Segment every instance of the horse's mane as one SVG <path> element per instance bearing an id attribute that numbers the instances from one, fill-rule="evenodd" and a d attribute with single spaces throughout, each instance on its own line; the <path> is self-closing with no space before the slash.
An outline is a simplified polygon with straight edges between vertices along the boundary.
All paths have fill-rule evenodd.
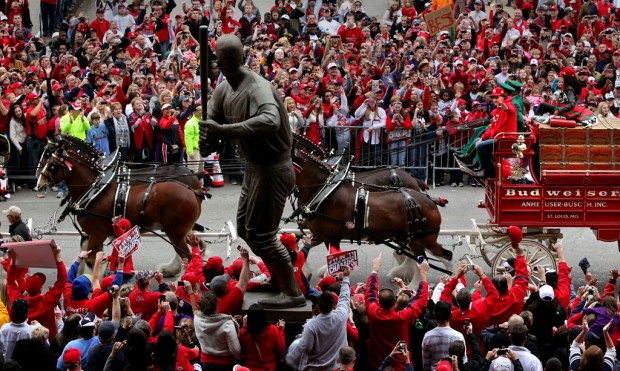
<path id="1" fill-rule="evenodd" d="M 103 158 L 101 153 L 91 144 L 84 141 L 76 137 L 64 134 L 61 134 L 61 142 L 66 143 L 80 151 L 83 152 L 83 156 L 90 161 L 95 164 L 99 162 Z"/>
<path id="2" fill-rule="evenodd" d="M 63 141 L 82 151 L 83 151 L 90 155 L 97 157 L 97 158 L 101 157 L 101 153 L 91 144 L 84 141 L 76 137 L 64 134 L 62 134 L 61 137 Z"/>
<path id="3" fill-rule="evenodd" d="M 299 148 L 296 152 L 297 156 L 301 155 L 301 157 L 305 160 L 312 163 L 319 168 L 329 172 L 331 170 L 330 169 L 324 161 L 310 153 L 307 152 Z"/>
<path id="4" fill-rule="evenodd" d="M 306 149 L 312 152 L 315 152 L 321 155 L 323 158 L 326 154 L 325 150 L 316 144 L 305 137 L 299 134 L 295 133 L 293 133 L 293 138 L 294 142 L 296 142 Z"/>

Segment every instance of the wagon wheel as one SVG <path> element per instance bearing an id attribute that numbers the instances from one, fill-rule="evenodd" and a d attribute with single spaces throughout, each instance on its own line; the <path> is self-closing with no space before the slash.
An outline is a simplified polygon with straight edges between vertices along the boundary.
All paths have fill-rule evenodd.
<path id="1" fill-rule="evenodd" d="M 485 238 L 485 244 L 480 247 L 481 254 L 483 258 L 487 265 L 491 267 L 497 256 L 499 252 L 503 250 L 503 249 L 510 240 L 508 236 L 504 235 L 499 235 L 495 237 L 489 237 Z"/>
<path id="2" fill-rule="evenodd" d="M 557 271 L 557 263 L 554 254 L 549 249 L 539 242 L 532 240 L 523 240 L 519 245 L 524 251 L 524 257 L 527 264 L 530 269 L 530 283 L 538 286 L 541 281 L 537 274 L 532 270 L 536 266 L 542 266 L 545 270 L 549 269 L 553 269 Z M 505 272 L 503 265 L 506 260 L 512 257 L 516 257 L 515 252 L 510 243 L 504 246 L 497 255 L 492 265 L 492 269 L 493 275 Z"/>

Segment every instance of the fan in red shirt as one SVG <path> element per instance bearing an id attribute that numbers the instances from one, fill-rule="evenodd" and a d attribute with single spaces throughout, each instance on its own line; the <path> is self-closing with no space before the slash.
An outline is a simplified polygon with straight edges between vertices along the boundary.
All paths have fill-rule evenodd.
<path id="1" fill-rule="evenodd" d="M 153 273 L 149 271 L 139 271 L 136 275 L 136 285 L 134 291 L 129 294 L 130 305 L 133 312 L 137 315 L 141 315 L 141 318 L 147 321 L 157 312 L 160 294 L 162 294 L 170 290 L 164 283 L 163 276 L 158 272 Z M 159 292 L 152 292 L 150 289 L 150 279 L 154 277 L 159 284 Z"/>
<path id="2" fill-rule="evenodd" d="M 340 27 L 337 34 L 341 37 L 344 44 L 353 43 L 356 48 L 359 48 L 364 41 L 364 37 L 362 31 L 360 27 L 356 26 L 355 21 L 355 16 L 349 12 L 346 17 L 346 23 Z"/>
<path id="3" fill-rule="evenodd" d="M 242 268 L 239 277 L 239 281 L 232 280 L 230 275 L 226 274 L 215 277 L 211 280 L 210 285 L 211 292 L 218 298 L 216 313 L 233 315 L 237 314 L 241 311 L 244 295 L 247 289 L 250 275 L 249 260 L 249 255 L 248 250 L 242 247 L 238 247 L 243 261 Z"/>
<path id="4" fill-rule="evenodd" d="M 278 321 L 278 325 L 269 324 L 264 310 L 257 304 L 252 304 L 249 308 L 246 316 L 243 317 L 243 326 L 240 331 L 239 336 L 239 340 L 241 348 L 246 360 L 244 364 L 247 368 L 253 371 L 275 371 L 278 359 L 285 353 L 286 347 L 286 343 L 284 331 L 285 324 L 283 320 Z"/>
<path id="5" fill-rule="evenodd" d="M 381 254 L 373 262 L 373 270 L 368 279 L 365 297 L 370 333 L 370 341 L 372 345 L 369 350 L 369 357 L 371 369 L 378 369 L 386 355 L 391 353 L 396 344 L 400 341 L 405 341 L 409 350 L 409 330 L 427 306 L 428 300 L 428 286 L 426 277 L 429 269 L 428 261 L 418 265 L 421 281 L 416 297 L 402 310 L 397 312 L 393 309 L 397 298 L 393 291 L 387 288 L 379 290 L 379 278 L 377 273 L 381 264 Z M 395 355 L 392 365 L 393 370 L 400 371 L 405 370 L 405 359 L 403 354 Z"/>
<path id="6" fill-rule="evenodd" d="M 499 294 L 499 298 L 493 303 L 491 316 L 489 320 L 489 325 L 498 325 L 507 321 L 514 314 L 520 314 L 522 310 L 525 296 L 527 292 L 529 279 L 529 275 L 523 249 L 519 248 L 519 243 L 523 237 L 521 229 L 515 226 L 508 227 L 508 234 L 511 239 L 512 245 L 515 251 L 516 257 L 513 264 L 504 263 L 507 274 L 514 274 L 513 284 L 509 287 L 505 276 L 498 274 L 492 280 L 493 285 L 495 286 Z"/>
<path id="7" fill-rule="evenodd" d="M 50 330 L 50 336 L 56 337 L 57 329 L 54 313 L 54 308 L 59 302 L 65 286 L 67 282 L 67 271 L 61 256 L 61 250 L 58 246 L 54 246 L 53 251 L 57 267 L 57 279 L 53 286 L 44 294 L 40 293 L 42 288 L 45 283 L 46 279 L 45 275 L 41 273 L 36 273 L 26 278 L 25 283 L 25 290 L 28 295 L 23 295 L 19 289 L 16 280 L 15 253 L 11 250 L 8 251 L 8 255 L 12 264 L 8 267 L 7 276 L 7 288 L 9 297 L 12 303 L 19 298 L 25 298 L 28 302 L 28 319 L 37 321 Z"/>
<path id="8" fill-rule="evenodd" d="M 112 220 L 112 224 L 114 231 L 115 237 L 118 238 L 125 233 L 131 229 L 131 225 L 130 221 L 126 219 L 121 216 L 115 216 Z M 115 248 L 113 248 L 110 256 L 106 257 L 109 263 L 109 271 L 116 271 L 118 263 L 118 250 Z M 132 256 L 130 254 L 125 260 L 125 264 L 123 270 L 124 278 L 126 279 L 131 277 L 134 269 Z"/>
<path id="9" fill-rule="evenodd" d="M 450 321 L 450 326 L 457 331 L 461 332 L 466 340 L 468 339 L 466 330 L 464 327 L 466 320 L 470 320 L 475 332 L 479 334 L 481 330 L 487 327 L 492 313 L 493 307 L 499 297 L 498 292 L 492 282 L 485 274 L 483 269 L 479 265 L 474 265 L 474 272 L 479 276 L 487 294 L 484 299 L 477 300 L 472 302 L 472 296 L 468 288 L 463 288 L 457 293 L 456 298 L 457 306 L 453 306 L 452 315 Z M 446 301 L 452 303 L 452 293 L 464 275 L 467 269 L 467 263 L 461 262 L 458 267 L 457 273 L 446 285 L 441 294 L 440 300 Z M 466 350 L 467 349 L 470 354 L 472 347 L 467 340 Z M 479 338 L 479 344 L 483 343 Z"/>

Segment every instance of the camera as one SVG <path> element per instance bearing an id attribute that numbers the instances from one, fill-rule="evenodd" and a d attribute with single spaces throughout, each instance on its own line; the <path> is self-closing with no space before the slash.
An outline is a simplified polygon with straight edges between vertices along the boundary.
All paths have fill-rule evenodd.
<path id="1" fill-rule="evenodd" d="M 466 329 L 471 325 L 471 319 L 469 318 L 465 318 L 464 321 L 463 328 Z"/>
<path id="2" fill-rule="evenodd" d="M 426 258 L 425 256 L 421 255 L 417 257 L 417 263 L 419 264 L 423 264 L 423 263 Z"/>
<path id="3" fill-rule="evenodd" d="M 507 349 L 503 348 L 502 349 L 498 349 L 497 354 L 497 356 L 506 356 L 507 354 Z"/>
<path id="4" fill-rule="evenodd" d="M 588 295 L 594 295 L 595 291 L 593 287 L 589 287 L 587 291 Z"/>
<path id="5" fill-rule="evenodd" d="M 407 348 L 406 342 L 404 341 L 399 341 L 399 348 L 401 353 L 406 353 L 407 349 L 406 346 Z"/>
<path id="6" fill-rule="evenodd" d="M 86 22 L 86 18 L 84 17 L 80 17 L 77 19 L 81 22 Z"/>
<path id="7" fill-rule="evenodd" d="M 184 323 L 178 326 L 174 326 L 175 329 L 187 329 L 188 327 L 187 323 Z"/>

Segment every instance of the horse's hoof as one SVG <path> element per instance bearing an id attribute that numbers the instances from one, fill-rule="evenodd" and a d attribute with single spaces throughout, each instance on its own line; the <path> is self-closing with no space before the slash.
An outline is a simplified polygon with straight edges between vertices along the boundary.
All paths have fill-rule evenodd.
<path id="1" fill-rule="evenodd" d="M 408 268 L 406 264 L 404 264 L 392 268 L 388 273 L 388 277 L 393 278 L 401 278 L 404 282 L 408 282 L 412 280 L 414 276 L 414 272 L 409 268 Z"/>
<path id="2" fill-rule="evenodd" d="M 173 277 L 177 276 L 180 272 L 180 270 L 175 269 L 171 267 L 165 265 L 161 265 L 160 267 L 159 265 L 158 271 L 165 277 Z"/>

